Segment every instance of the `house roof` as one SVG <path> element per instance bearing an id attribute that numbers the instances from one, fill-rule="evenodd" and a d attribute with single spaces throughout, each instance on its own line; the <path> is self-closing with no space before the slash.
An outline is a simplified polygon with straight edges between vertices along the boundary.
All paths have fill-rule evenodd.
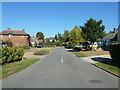
<path id="1" fill-rule="evenodd" d="M 3 34 L 7 35 L 9 34 L 22 35 L 29 35 L 23 30 L 11 30 L 9 27 L 8 29 L 1 32 L 0 33 L 0 34 L 5 35 Z"/>
<path id="2" fill-rule="evenodd" d="M 56 38 L 53 37 L 49 37 L 51 38 L 45 38 L 50 40 L 51 39 L 52 40 Z"/>
<path id="3" fill-rule="evenodd" d="M 111 39 L 112 39 L 116 36 L 117 32 L 112 32 L 108 33 L 105 37 L 105 38 L 110 40 Z"/>

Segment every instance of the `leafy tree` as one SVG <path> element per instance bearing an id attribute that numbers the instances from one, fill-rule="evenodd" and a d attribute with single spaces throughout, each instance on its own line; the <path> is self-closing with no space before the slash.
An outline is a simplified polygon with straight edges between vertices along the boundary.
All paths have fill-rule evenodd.
<path id="1" fill-rule="evenodd" d="M 93 43 L 96 41 L 97 41 L 97 39 L 101 38 L 105 35 L 104 28 L 105 30 L 105 26 L 103 25 L 101 25 L 103 21 L 102 20 L 96 21 L 95 19 L 91 18 L 89 20 L 88 19 L 86 23 L 84 23 L 84 26 L 80 26 L 80 27 L 82 31 L 82 36 L 85 40 L 90 41 Z"/>
<path id="2" fill-rule="evenodd" d="M 80 29 L 76 26 L 70 31 L 69 36 L 71 45 L 69 46 L 74 47 L 76 45 L 77 45 L 81 42 L 79 41 L 83 41 L 83 40 L 81 36 L 81 32 Z"/>
<path id="3" fill-rule="evenodd" d="M 69 31 L 65 30 L 64 31 L 63 38 L 64 42 L 69 42 L 69 38 L 70 40 L 69 35 Z"/>
<path id="4" fill-rule="evenodd" d="M 38 37 L 38 40 L 42 40 L 40 39 L 44 40 L 44 34 L 41 32 L 37 32 L 36 37 Z"/>
<path id="5" fill-rule="evenodd" d="M 58 38 L 57 33 L 55 36 L 55 39 L 57 42 Z"/>
<path id="6" fill-rule="evenodd" d="M 58 35 L 58 39 L 61 43 L 63 39 L 61 34 L 59 32 Z"/>

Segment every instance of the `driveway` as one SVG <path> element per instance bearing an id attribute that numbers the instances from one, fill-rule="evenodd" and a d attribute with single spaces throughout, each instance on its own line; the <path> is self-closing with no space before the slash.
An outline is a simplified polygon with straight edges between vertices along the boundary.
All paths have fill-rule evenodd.
<path id="1" fill-rule="evenodd" d="M 64 48 L 60 47 L 55 49 L 49 54 L 41 60 L 27 68 L 7 78 L 3 79 L 3 88 L 118 88 L 118 78 L 108 73 L 101 70 L 87 62 L 77 57 L 71 53 L 67 52 Z"/>

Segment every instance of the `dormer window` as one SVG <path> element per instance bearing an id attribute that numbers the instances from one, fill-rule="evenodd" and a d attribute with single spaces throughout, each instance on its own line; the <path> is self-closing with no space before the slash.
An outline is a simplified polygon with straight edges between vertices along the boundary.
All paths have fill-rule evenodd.
<path id="1" fill-rule="evenodd" d="M 12 34 L 9 34 L 9 38 L 13 37 L 12 36 Z"/>

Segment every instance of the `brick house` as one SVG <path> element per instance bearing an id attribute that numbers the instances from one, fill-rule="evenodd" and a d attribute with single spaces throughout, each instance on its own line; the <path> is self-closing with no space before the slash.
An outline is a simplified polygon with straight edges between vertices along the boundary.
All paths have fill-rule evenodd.
<path id="1" fill-rule="evenodd" d="M 0 33 L 0 39 L 5 42 L 6 41 L 11 41 L 13 45 L 14 46 L 29 46 L 30 44 L 30 38 L 29 34 L 26 33 L 24 29 L 22 30 L 11 30 L 9 27 L 8 29 L 1 32 Z"/>

